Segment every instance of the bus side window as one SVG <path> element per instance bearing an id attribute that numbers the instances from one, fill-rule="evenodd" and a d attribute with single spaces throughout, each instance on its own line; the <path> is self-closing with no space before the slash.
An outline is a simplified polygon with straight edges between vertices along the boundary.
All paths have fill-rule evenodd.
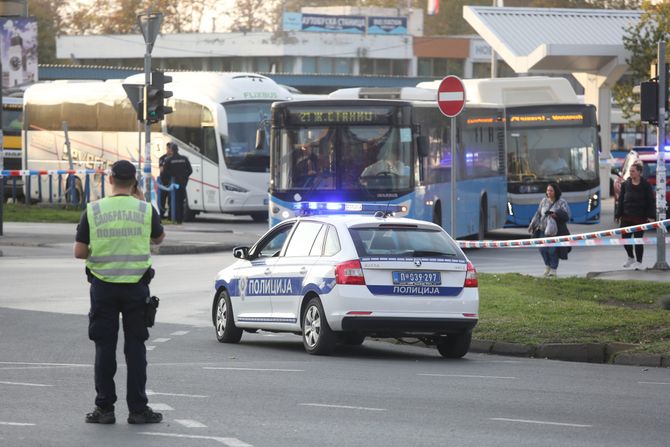
<path id="1" fill-rule="evenodd" d="M 214 127 L 203 127 L 203 155 L 212 161 L 218 164 L 218 155 L 216 143 L 216 131 Z"/>

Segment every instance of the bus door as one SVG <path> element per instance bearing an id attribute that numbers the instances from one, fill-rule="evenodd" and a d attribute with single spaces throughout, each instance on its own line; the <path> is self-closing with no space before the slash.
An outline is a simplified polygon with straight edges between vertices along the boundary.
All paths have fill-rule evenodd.
<path id="1" fill-rule="evenodd" d="M 221 212 L 220 204 L 221 186 L 218 151 L 217 144 L 216 129 L 211 125 L 203 125 L 203 143 L 201 163 L 201 167 L 202 201 L 205 211 Z"/>

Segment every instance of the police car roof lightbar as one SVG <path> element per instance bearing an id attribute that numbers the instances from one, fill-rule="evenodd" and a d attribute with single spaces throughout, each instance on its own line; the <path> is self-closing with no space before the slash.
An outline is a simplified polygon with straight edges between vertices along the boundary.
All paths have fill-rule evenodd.
<path id="1" fill-rule="evenodd" d="M 388 215 L 397 212 L 407 212 L 407 207 L 403 205 L 386 204 L 366 203 L 327 202 L 317 202 L 312 201 L 308 202 L 297 202 L 293 204 L 293 209 L 302 213 L 302 215 L 327 214 L 362 214 L 382 212 Z"/>

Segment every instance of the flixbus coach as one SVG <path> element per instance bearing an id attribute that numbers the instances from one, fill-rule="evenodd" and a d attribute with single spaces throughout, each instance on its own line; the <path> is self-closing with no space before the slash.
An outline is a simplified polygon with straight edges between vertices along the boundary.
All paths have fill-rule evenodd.
<path id="1" fill-rule="evenodd" d="M 463 81 L 466 92 L 466 110 L 484 104 L 495 105 L 503 111 L 502 115 L 508 195 L 507 208 L 507 223 L 512 226 L 528 226 L 550 182 L 556 182 L 561 189 L 563 198 L 569 203 L 572 223 L 599 223 L 601 209 L 601 198 L 598 154 L 600 141 L 595 106 L 582 104 L 567 79 L 556 77 L 537 76 L 527 77 L 483 79 L 468 79 Z M 419 87 L 437 90 L 440 81 L 418 83 Z"/>
<path id="2" fill-rule="evenodd" d="M 165 151 L 166 142 L 173 141 L 178 145 L 180 154 L 189 158 L 193 169 L 187 188 L 185 213 L 187 220 L 202 212 L 226 213 L 238 215 L 249 215 L 255 220 L 267 219 L 269 168 L 269 144 L 263 142 L 256 147 L 256 129 L 269 123 L 271 105 L 274 101 L 289 100 L 295 95 L 265 76 L 248 73 L 178 72 L 168 74 L 173 80 L 165 86 L 174 95 L 165 102 L 174 110 L 162 122 L 152 125 L 151 146 L 152 176 L 158 176 L 158 159 Z M 119 158 L 144 163 L 144 135 L 140 134 L 144 127 L 138 123 L 136 114 L 121 84 L 144 84 L 144 74 L 121 80 L 97 81 L 58 81 L 30 86 L 25 93 L 25 136 L 24 169 L 48 170 L 106 168 Z M 92 200 L 101 194 L 101 175 L 95 175 Z M 33 180 L 30 193 L 35 200 L 38 195 L 38 182 Z M 49 176 L 42 176 L 42 192 L 48 191 Z M 65 143 L 64 122 L 67 123 L 70 151 Z M 53 185 L 53 195 L 59 189 Z"/>
<path id="3" fill-rule="evenodd" d="M 481 240 L 488 230 L 502 227 L 505 223 L 507 194 L 504 167 L 504 126 L 500 109 L 483 106 L 465 111 L 458 117 L 456 203 L 450 201 L 453 151 L 450 142 L 450 121 L 439 112 L 433 91 L 418 88 L 386 89 L 368 89 L 359 88 L 334 91 L 327 100 L 298 101 L 274 103 L 272 113 L 270 206 L 269 211 L 272 225 L 301 213 L 295 208 L 298 201 L 350 202 L 400 205 L 406 210 L 397 215 L 433 222 L 447 229 L 453 237 L 477 235 Z M 456 229 L 450 226 L 452 212 L 456 213 Z M 372 99 L 379 96 L 394 99 Z"/>

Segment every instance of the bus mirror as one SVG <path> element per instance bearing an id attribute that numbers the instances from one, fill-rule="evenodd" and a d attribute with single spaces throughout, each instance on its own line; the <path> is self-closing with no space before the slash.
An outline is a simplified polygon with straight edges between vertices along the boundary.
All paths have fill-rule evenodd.
<path id="1" fill-rule="evenodd" d="M 427 157 L 429 154 L 429 147 L 428 138 L 425 136 L 418 136 L 417 139 L 418 151 L 419 157 Z"/>
<path id="2" fill-rule="evenodd" d="M 241 247 L 235 247 L 233 250 L 233 255 L 235 258 L 242 259 L 247 259 L 249 252 L 249 247 L 243 246 L 239 246 Z"/>
<path id="3" fill-rule="evenodd" d="M 264 146 L 265 138 L 265 130 L 261 128 L 258 128 L 256 134 L 255 150 L 262 150 Z"/>

